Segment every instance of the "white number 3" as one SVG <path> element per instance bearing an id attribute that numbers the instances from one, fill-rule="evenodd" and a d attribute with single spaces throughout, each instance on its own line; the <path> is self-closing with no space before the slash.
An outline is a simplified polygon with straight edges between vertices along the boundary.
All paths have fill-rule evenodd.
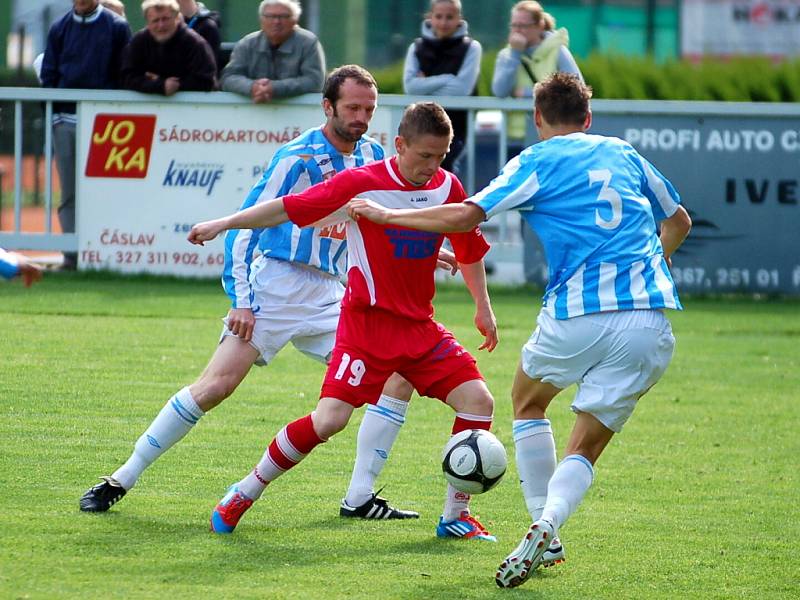
<path id="1" fill-rule="evenodd" d="M 347 381 L 347 383 L 354 387 L 359 385 L 366 371 L 365 363 L 359 359 L 351 360 L 350 354 L 343 353 L 340 364 L 334 377 L 337 380 L 341 380 L 344 376 L 349 364 L 350 367 L 350 373 L 353 375 Z"/>
<path id="2" fill-rule="evenodd" d="M 612 230 L 619 226 L 622 218 L 622 200 L 618 192 L 609 186 L 612 175 L 608 169 L 601 169 L 588 171 L 590 186 L 602 181 L 602 187 L 597 197 L 598 201 L 604 201 L 609 203 L 611 207 L 611 219 L 604 219 L 600 212 L 600 209 L 596 209 L 595 218 L 596 224 L 603 229 Z"/>

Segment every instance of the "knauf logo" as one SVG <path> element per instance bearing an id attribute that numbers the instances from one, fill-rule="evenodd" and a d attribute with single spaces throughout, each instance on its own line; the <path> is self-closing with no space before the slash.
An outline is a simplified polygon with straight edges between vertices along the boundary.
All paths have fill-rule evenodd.
<path id="1" fill-rule="evenodd" d="M 206 195 L 210 196 L 213 191 L 215 185 L 221 178 L 224 171 L 223 166 L 218 164 L 198 163 L 178 163 L 174 160 L 171 160 L 162 183 L 163 187 L 193 187 L 206 190 Z"/>

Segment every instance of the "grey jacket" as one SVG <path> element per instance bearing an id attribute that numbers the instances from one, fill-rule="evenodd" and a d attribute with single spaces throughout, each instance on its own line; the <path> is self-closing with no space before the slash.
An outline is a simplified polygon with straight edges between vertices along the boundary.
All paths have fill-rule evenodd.
<path id="1" fill-rule="evenodd" d="M 266 78 L 272 81 L 273 97 L 277 98 L 321 91 L 324 83 L 325 59 L 323 50 L 316 36 L 310 31 L 297 27 L 291 37 L 278 47 L 274 54 L 266 37 L 260 30 L 247 35 L 238 42 L 234 48 L 230 61 L 222 71 L 221 84 L 223 90 L 250 96 L 252 85 L 256 79 Z"/>

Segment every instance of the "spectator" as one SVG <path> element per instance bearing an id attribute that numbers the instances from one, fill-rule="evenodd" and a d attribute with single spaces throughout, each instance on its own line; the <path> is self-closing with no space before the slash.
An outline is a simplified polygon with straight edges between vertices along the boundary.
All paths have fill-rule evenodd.
<path id="1" fill-rule="evenodd" d="M 482 50 L 480 43 L 468 36 L 468 24 L 462 17 L 460 0 L 430 0 L 430 10 L 421 27 L 422 37 L 418 38 L 409 46 L 405 61 L 403 82 L 405 93 L 414 95 L 465 96 L 474 94 L 479 73 Z M 451 119 L 454 134 L 448 154 L 440 166 L 445 169 L 451 171 L 465 144 L 467 125 L 467 112 L 462 110 L 446 110 Z"/>
<path id="2" fill-rule="evenodd" d="M 311 32 L 297 26 L 302 8 L 297 0 L 263 0 L 259 7 L 261 30 L 248 34 L 236 44 L 229 62 L 222 71 L 222 89 L 251 97 L 254 103 L 270 102 L 274 98 L 288 97 L 322 90 L 325 70 L 325 59 L 323 50 L 316 36 Z"/>
<path id="3" fill-rule="evenodd" d="M 210 91 L 216 88 L 216 65 L 211 47 L 198 33 L 187 28 L 184 23 L 176 0 L 145 0 L 141 5 L 147 27 L 133 36 L 123 55 L 122 80 L 124 88 L 136 91 L 170 96 L 179 91 Z"/>
<path id="4" fill-rule="evenodd" d="M 555 30 L 555 20 L 549 13 L 545 12 L 539 2 L 527 0 L 518 3 L 512 8 L 508 46 L 499 52 L 496 60 L 492 83 L 492 93 L 498 97 L 532 97 L 533 84 L 557 72 L 564 72 L 576 75 L 582 80 L 582 74 L 568 48 L 568 34 L 565 28 Z"/>
<path id="5" fill-rule="evenodd" d="M 512 7 L 508 46 L 499 52 L 496 59 L 492 82 L 492 93 L 498 97 L 532 97 L 533 85 L 557 72 L 571 73 L 583 80 L 581 72 L 568 48 L 568 34 L 566 28 L 555 30 L 555 19 L 543 9 L 540 3 L 535 1 L 520 1 Z M 525 243 L 524 270 L 527 276 L 538 285 L 547 285 L 546 260 L 541 242 L 532 228 L 522 226 L 521 234 Z M 530 112 L 510 112 L 507 118 L 508 139 L 522 142 L 523 147 L 537 142 L 537 132 Z"/>
<path id="6" fill-rule="evenodd" d="M 29 287 L 42 278 L 42 269 L 24 256 L 14 252 L 9 252 L 0 247 L 0 276 L 6 279 L 11 279 L 18 276 L 21 278 L 25 287 Z"/>
<path id="7" fill-rule="evenodd" d="M 39 76 L 44 88 L 112 89 L 118 87 L 118 77 L 122 52 L 131 35 L 129 26 L 123 19 L 99 5 L 98 0 L 73 0 L 73 8 L 51 26 Z M 61 201 L 57 211 L 62 232 L 69 233 L 75 232 L 75 134 L 76 128 L 75 103 L 58 103 L 53 104 L 53 144 L 61 188 Z M 64 256 L 63 269 L 74 270 L 77 265 L 77 253 L 67 252 Z"/>
<path id="8" fill-rule="evenodd" d="M 125 8 L 124 4 L 119 0 L 101 0 L 100 3 L 103 7 L 119 15 L 122 19 L 126 19 Z"/>
<path id="9" fill-rule="evenodd" d="M 187 27 L 195 31 L 206 40 L 213 52 L 217 67 L 218 74 L 222 67 L 221 58 L 220 16 L 218 12 L 207 9 L 203 3 L 192 0 L 178 0 L 179 5 L 183 20 Z"/>

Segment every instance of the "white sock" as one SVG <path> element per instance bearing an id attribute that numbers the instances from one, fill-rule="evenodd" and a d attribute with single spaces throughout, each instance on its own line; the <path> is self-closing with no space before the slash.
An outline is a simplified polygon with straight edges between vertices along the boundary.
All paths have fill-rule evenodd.
<path id="1" fill-rule="evenodd" d="M 548 484 L 556 468 L 557 459 L 554 439 L 549 419 L 525 419 L 513 421 L 513 434 L 516 451 L 516 462 L 523 494 L 528 511 L 534 522 L 540 518 L 547 498 Z"/>
<path id="2" fill-rule="evenodd" d="M 543 510 L 541 518 L 551 522 L 557 531 L 576 510 L 584 497 L 592 482 L 594 474 L 594 470 L 589 460 L 579 454 L 573 454 L 564 458 L 559 464 L 549 482 L 547 500 Z"/>
<path id="3" fill-rule="evenodd" d="M 134 451 L 126 463 L 111 475 L 127 490 L 131 489 L 136 483 L 142 472 L 159 457 L 187 434 L 205 413 L 201 410 L 192 397 L 188 387 L 184 387 L 168 401 L 147 429 L 140 437 L 135 444 Z"/>
<path id="4" fill-rule="evenodd" d="M 374 492 L 374 484 L 384 466 L 401 427 L 404 423 L 408 402 L 382 394 L 375 405 L 368 405 L 359 430 L 357 440 L 356 458 L 350 483 L 345 502 L 352 507 L 360 506 L 369 500 Z"/>
<path id="5" fill-rule="evenodd" d="M 450 521 L 454 520 L 460 516 L 463 511 L 469 513 L 469 504 L 471 497 L 469 494 L 456 490 L 452 485 L 448 483 L 445 503 L 442 517 L 444 521 Z"/>

